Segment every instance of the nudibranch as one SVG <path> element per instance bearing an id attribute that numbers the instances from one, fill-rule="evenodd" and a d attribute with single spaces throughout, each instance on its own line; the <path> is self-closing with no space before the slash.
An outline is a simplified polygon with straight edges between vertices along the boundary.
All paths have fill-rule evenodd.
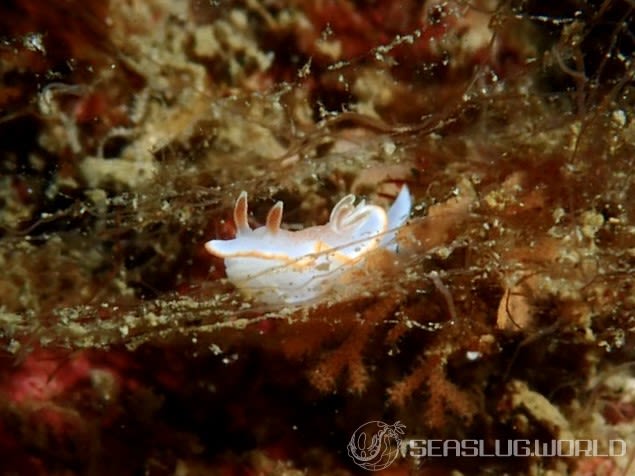
<path id="1" fill-rule="evenodd" d="M 211 254 L 224 259 L 227 277 L 237 288 L 265 304 L 300 303 L 318 298 L 340 283 L 339 278 L 350 270 L 364 265 L 368 253 L 380 247 L 397 253 L 396 233 L 409 217 L 412 204 L 409 188 L 404 185 L 388 212 L 377 205 L 367 205 L 363 200 L 355 206 L 355 195 L 347 195 L 334 206 L 327 224 L 296 231 L 289 231 L 281 228 L 283 203 L 278 201 L 267 214 L 266 225 L 252 230 L 248 223 L 248 205 L 247 194 L 244 190 L 237 199 L 234 210 L 236 238 L 228 240 L 210 240 L 204 246 Z"/>

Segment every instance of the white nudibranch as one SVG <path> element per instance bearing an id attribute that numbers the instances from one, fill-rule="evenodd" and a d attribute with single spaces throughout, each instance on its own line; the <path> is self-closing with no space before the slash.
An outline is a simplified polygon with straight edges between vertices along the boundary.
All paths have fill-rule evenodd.
<path id="1" fill-rule="evenodd" d="M 412 203 L 408 187 L 404 185 L 388 212 L 376 205 L 366 205 L 363 200 L 355 206 L 355 195 L 348 195 L 340 200 L 333 209 L 327 224 L 308 228 L 296 232 L 280 229 L 284 203 L 278 202 L 270 209 L 264 226 L 252 230 L 248 224 L 247 193 L 243 191 L 237 199 L 234 210 L 234 219 L 236 227 L 236 238 L 229 240 L 210 240 L 204 246 L 212 254 L 224 259 L 228 279 L 239 289 L 265 304 L 300 303 L 320 297 L 339 283 L 339 278 L 348 271 L 364 265 L 368 253 L 380 247 L 397 252 L 396 234 L 398 230 L 408 219 Z"/>

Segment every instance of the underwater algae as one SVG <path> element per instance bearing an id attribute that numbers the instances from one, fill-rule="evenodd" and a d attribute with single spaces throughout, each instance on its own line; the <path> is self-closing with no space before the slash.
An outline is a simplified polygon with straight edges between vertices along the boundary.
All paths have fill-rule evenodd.
<path id="1" fill-rule="evenodd" d="M 0 6 L 0 316 L 0 468 L 3 474 L 97 474 L 236 475 L 363 474 L 345 452 L 354 430 L 367 421 L 403 422 L 406 439 L 498 439 L 627 441 L 627 452 L 619 457 L 400 458 L 379 474 L 629 474 L 635 469 L 634 282 L 635 245 L 632 3 L 627 1 L 581 2 L 440 2 L 265 1 L 177 2 L 162 0 L 40 2 L 22 0 Z M 297 305 L 265 305 L 240 293 L 225 278 L 223 261 L 205 252 L 206 240 L 234 238 L 233 205 L 242 190 L 250 194 L 250 224 L 260 227 L 273 203 L 284 201 L 284 223 L 291 231 L 326 223 L 333 205 L 350 192 L 384 208 L 392 202 L 404 183 L 414 198 L 413 214 L 395 237 L 399 253 L 373 252 L 368 265 L 316 301 Z"/>

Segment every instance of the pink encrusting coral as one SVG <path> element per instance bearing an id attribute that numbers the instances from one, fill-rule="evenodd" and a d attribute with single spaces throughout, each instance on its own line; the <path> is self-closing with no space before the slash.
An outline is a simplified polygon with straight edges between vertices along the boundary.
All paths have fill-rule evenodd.
<path id="1" fill-rule="evenodd" d="M 0 388 L 0 392 L 6 393 L 9 399 L 18 403 L 40 401 L 50 401 L 68 392 L 79 382 L 88 378 L 93 364 L 84 353 L 61 359 L 55 352 L 43 350 L 29 354 L 15 371 L 5 377 L 5 382 Z"/>

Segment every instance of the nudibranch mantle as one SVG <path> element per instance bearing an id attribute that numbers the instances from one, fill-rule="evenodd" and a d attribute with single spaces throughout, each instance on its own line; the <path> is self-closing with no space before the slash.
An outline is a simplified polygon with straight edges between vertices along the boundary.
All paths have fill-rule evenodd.
<path id="1" fill-rule="evenodd" d="M 243 191 L 237 199 L 234 210 L 234 219 L 236 227 L 236 238 L 228 240 L 211 240 L 204 245 L 208 252 L 224 259 L 228 279 L 238 288 L 262 302 L 268 304 L 299 303 L 312 300 L 319 297 L 338 284 L 338 280 L 344 273 L 363 264 L 368 253 L 377 248 L 384 248 L 393 252 L 397 251 L 396 235 L 398 230 L 408 219 L 412 204 L 409 188 L 405 184 L 387 213 L 382 207 L 366 204 L 363 200 L 355 206 L 355 195 L 347 195 L 334 206 L 327 224 L 296 231 L 281 230 L 283 203 L 278 201 L 270 210 L 264 226 L 252 230 L 248 223 L 247 193 Z"/>

